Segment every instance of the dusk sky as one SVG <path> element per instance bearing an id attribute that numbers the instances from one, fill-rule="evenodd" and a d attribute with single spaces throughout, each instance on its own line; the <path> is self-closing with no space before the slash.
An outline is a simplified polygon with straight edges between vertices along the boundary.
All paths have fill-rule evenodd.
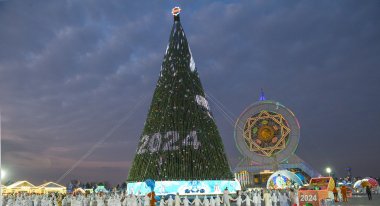
<path id="1" fill-rule="evenodd" d="M 86 157 L 77 167 L 67 174 L 61 183 L 66 183 L 72 179 L 100 181 L 108 180 L 113 184 L 123 182 L 127 177 L 150 104 L 173 22 L 171 8 L 178 5 L 182 8 L 181 18 L 205 92 L 216 99 L 233 120 L 226 118 L 214 102 L 208 99 L 223 140 L 231 168 L 235 167 L 241 155 L 235 145 L 233 134 L 235 121 L 243 110 L 259 99 L 260 88 L 264 89 L 267 99 L 278 101 L 292 110 L 299 120 L 301 127 L 301 139 L 296 154 L 322 174 L 328 165 L 340 176 L 346 175 L 345 168 L 350 165 L 354 176 L 380 176 L 379 150 L 380 134 L 380 0 L 359 1 L 355 0 L 281 1 L 260 0 L 226 1 L 185 0 L 181 1 L 157 0 L 151 1 L 101 0 L 0 0 L 0 105 L 2 124 L 2 137 L 1 142 L 2 168 L 8 172 L 6 180 L 29 180 L 38 186 L 45 180 L 56 181 L 82 157 Z"/>

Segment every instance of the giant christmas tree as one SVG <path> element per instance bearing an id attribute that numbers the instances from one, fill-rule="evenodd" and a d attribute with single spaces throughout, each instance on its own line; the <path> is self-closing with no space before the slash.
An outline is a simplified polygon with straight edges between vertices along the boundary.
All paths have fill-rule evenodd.
<path id="1" fill-rule="evenodd" d="M 199 180 L 206 179 L 210 180 L 233 179 L 224 150 L 224 147 L 204 93 L 192 55 L 184 31 L 180 22 L 178 7 L 174 10 L 174 22 L 171 32 L 169 41 L 161 68 L 160 75 L 153 97 L 151 105 L 140 140 L 132 166 L 129 172 L 128 181 L 143 181 L 149 178 L 157 180 Z"/>

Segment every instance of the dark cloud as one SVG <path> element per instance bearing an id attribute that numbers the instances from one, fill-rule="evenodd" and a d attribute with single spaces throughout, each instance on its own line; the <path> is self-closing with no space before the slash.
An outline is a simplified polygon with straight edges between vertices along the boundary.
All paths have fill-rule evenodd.
<path id="1" fill-rule="evenodd" d="M 114 184 L 123 181 L 126 177 L 145 118 L 158 76 L 172 22 L 170 12 L 173 2 L 127 1 L 0 1 L 0 101 L 3 123 L 2 153 L 4 166 L 12 170 L 12 179 L 30 179 L 37 183 L 45 179 L 55 180 L 69 168 L 98 141 L 107 135 L 115 125 L 121 124 L 102 145 L 65 179 L 80 178 L 84 180 L 111 180 Z M 259 88 L 265 88 L 268 98 L 279 101 L 294 111 L 300 121 L 302 138 L 297 153 L 315 168 L 321 171 L 327 165 L 332 166 L 343 176 L 345 166 L 352 166 L 354 175 L 368 175 L 379 176 L 380 166 L 375 164 L 380 132 L 377 128 L 380 116 L 378 89 L 380 85 L 379 59 L 380 47 L 379 11 L 380 5 L 379 1 L 282 1 L 246 1 L 237 2 L 206 1 L 198 2 L 178 2 L 183 8 L 182 20 L 205 90 L 223 104 L 227 112 L 234 122 L 243 109 L 258 99 Z M 224 141 L 231 164 L 236 164 L 239 154 L 233 141 L 233 122 L 225 118 L 212 100 L 211 105 Z M 122 119 L 130 115 L 125 122 L 119 123 Z"/>

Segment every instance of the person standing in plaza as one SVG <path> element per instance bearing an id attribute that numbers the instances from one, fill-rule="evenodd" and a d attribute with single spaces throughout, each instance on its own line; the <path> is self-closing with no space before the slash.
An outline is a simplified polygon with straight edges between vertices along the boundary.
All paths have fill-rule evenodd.
<path id="1" fill-rule="evenodd" d="M 171 195 L 170 195 L 168 199 L 165 203 L 168 205 L 166 206 L 173 206 L 174 205 L 174 201 Z"/>
<path id="2" fill-rule="evenodd" d="M 202 205 L 205 206 L 210 206 L 210 203 L 207 197 L 208 196 L 204 196 Z"/>
<path id="3" fill-rule="evenodd" d="M 335 186 L 333 190 L 334 200 L 336 202 L 338 202 L 338 191 L 336 187 Z"/>
<path id="4" fill-rule="evenodd" d="M 248 193 L 246 196 L 246 197 L 243 202 L 245 202 L 245 205 L 247 206 L 251 206 L 251 202 L 253 202 L 250 197 Z"/>
<path id="5" fill-rule="evenodd" d="M 230 200 L 232 199 L 230 195 L 228 194 L 230 194 L 228 190 L 228 188 L 226 188 L 223 193 L 223 205 L 226 206 L 230 206 Z"/>
<path id="6" fill-rule="evenodd" d="M 174 201 L 174 205 L 176 206 L 180 206 L 181 204 L 181 200 L 178 192 L 177 191 Z"/>
<path id="7" fill-rule="evenodd" d="M 291 188 L 289 194 L 289 196 L 291 203 L 292 206 L 294 205 L 298 205 L 299 201 L 298 203 L 298 195 L 296 191 L 294 190 L 296 189 Z"/>
<path id="8" fill-rule="evenodd" d="M 184 206 L 188 206 L 192 204 L 191 203 L 188 199 L 186 195 L 183 200 L 183 204 Z"/>
<path id="9" fill-rule="evenodd" d="M 265 190 L 264 193 L 263 197 L 265 206 L 272 206 L 272 198 L 270 192 L 271 191 Z"/>
<path id="10" fill-rule="evenodd" d="M 341 188 L 341 192 L 343 200 L 343 202 L 348 202 L 347 193 L 347 188 L 344 184 Z"/>
<path id="11" fill-rule="evenodd" d="M 215 206 L 220 206 L 221 202 L 221 200 L 218 194 L 215 199 Z"/>
<path id="12" fill-rule="evenodd" d="M 372 200 L 372 193 L 371 189 L 367 184 L 366 188 L 366 192 L 369 200 Z"/>
<path id="13" fill-rule="evenodd" d="M 215 200 L 211 195 L 210 200 L 210 206 L 216 206 L 216 204 Z"/>
<path id="14" fill-rule="evenodd" d="M 338 199 L 337 197 L 338 202 L 343 202 L 342 192 L 341 191 L 341 187 L 338 187 L 337 189 Z"/>
<path id="15" fill-rule="evenodd" d="M 279 193 L 279 198 L 280 206 L 289 206 L 288 201 L 290 200 L 285 192 L 283 193 Z"/>

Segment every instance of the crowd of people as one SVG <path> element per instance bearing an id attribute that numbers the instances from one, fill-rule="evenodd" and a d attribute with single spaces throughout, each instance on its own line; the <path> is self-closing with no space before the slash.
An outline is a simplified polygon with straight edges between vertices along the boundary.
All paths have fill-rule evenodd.
<path id="1" fill-rule="evenodd" d="M 345 186 L 341 186 L 343 187 L 336 187 L 333 189 L 334 201 L 337 202 L 348 202 L 348 188 Z"/>
<path id="2" fill-rule="evenodd" d="M 180 196 L 179 195 L 159 196 L 156 205 L 163 206 L 230 206 L 231 203 L 237 206 L 272 206 L 276 205 L 283 206 L 298 204 L 298 200 L 296 191 L 292 190 L 281 191 L 277 190 L 256 189 L 254 190 L 245 191 L 232 195 L 226 189 L 222 195 Z M 43 195 L 33 194 L 20 194 L 3 196 L 0 206 L 150 206 L 151 199 L 148 195 L 142 196 L 140 195 L 126 194 L 122 192 L 113 192 L 115 193 L 69 194 L 65 195 L 52 193 Z"/>

